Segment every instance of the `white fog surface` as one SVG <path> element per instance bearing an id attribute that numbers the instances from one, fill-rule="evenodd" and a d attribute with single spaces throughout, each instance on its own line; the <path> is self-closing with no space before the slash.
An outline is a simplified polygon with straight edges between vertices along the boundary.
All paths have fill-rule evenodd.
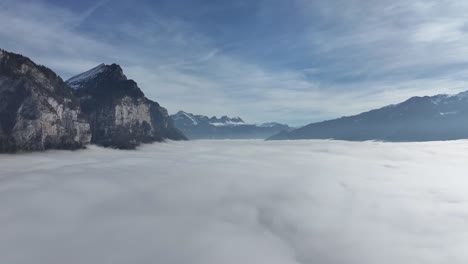
<path id="1" fill-rule="evenodd" d="M 393 264 L 468 263 L 468 141 L 409 143 L 318 141 L 201 141 L 161 143 L 145 146 L 135 151 L 122 151 L 93 147 L 80 151 L 49 151 L 44 153 L 0 155 L 0 263 L 11 264 L 110 264 L 131 263 L 190 264 L 290 264 L 294 263 L 347 264 Z"/>

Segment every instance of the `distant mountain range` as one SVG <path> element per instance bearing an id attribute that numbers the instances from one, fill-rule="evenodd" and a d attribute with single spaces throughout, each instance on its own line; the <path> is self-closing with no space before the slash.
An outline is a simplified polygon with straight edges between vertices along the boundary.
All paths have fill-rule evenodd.
<path id="1" fill-rule="evenodd" d="M 135 82 L 126 78 L 120 66 L 115 64 L 109 65 L 103 64 L 84 73 L 78 75 L 65 82 L 56 74 L 46 67 L 36 64 L 28 58 L 18 54 L 8 52 L 0 49 L 0 152 L 33 151 L 39 151 L 49 149 L 74 149 L 81 148 L 91 143 L 109 147 L 128 149 L 134 148 L 141 143 L 147 143 L 166 139 L 183 140 L 187 138 L 174 125 L 166 110 L 158 104 L 146 98 Z"/>
<path id="2" fill-rule="evenodd" d="M 402 142 L 409 141 L 423 141 L 468 139 L 468 91 L 453 95 L 447 95 L 443 94 L 434 96 L 413 97 L 406 101 L 395 105 L 391 105 L 378 109 L 356 115 L 311 124 L 292 131 L 279 133 L 267 139 L 270 140 L 320 139 L 332 139 L 358 141 L 376 140 Z"/>
<path id="3" fill-rule="evenodd" d="M 173 140 L 200 139 L 257 139 L 278 140 L 301 139 L 333 139 L 359 141 L 370 140 L 395 141 L 422 141 L 468 139 L 468 91 L 454 95 L 444 95 L 413 97 L 401 103 L 351 116 L 315 123 L 296 129 L 280 123 L 248 124 L 238 117 L 209 117 L 180 111 L 169 117 L 167 110 L 145 96 L 135 81 L 127 79 L 119 65 L 115 64 L 107 65 L 103 64 L 71 78 L 65 82 L 55 73 L 46 67 L 36 64 L 27 57 L 0 49 L 0 152 L 31 151 L 39 151 L 49 149 L 78 149 L 90 144 L 126 149 L 132 149 L 142 143 L 147 143 L 169 139 Z"/>
<path id="4" fill-rule="evenodd" d="M 240 117 L 232 117 L 232 118 L 225 116 L 218 118 L 214 116 L 210 118 L 202 115 L 196 115 L 182 111 L 179 112 L 171 116 L 176 127 L 182 131 L 189 139 L 264 139 L 282 131 L 289 131 L 290 127 L 287 125 L 273 122 L 258 125 L 245 123 Z"/>

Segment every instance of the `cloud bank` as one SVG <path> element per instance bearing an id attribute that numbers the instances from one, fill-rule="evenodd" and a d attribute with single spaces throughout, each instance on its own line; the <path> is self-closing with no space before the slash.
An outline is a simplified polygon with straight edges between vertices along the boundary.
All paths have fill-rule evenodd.
<path id="1" fill-rule="evenodd" d="M 198 264 L 237 263 L 320 263 L 325 264 L 466 263 L 468 259 L 466 229 L 468 195 L 466 191 L 468 168 L 465 155 L 468 149 L 468 141 L 417 143 L 393 143 L 322 141 L 269 142 L 255 141 L 192 141 L 150 145 L 135 151 L 120 151 L 91 147 L 87 150 L 73 152 L 51 151 L 42 154 L 0 155 L 0 262 L 14 264 L 51 263 L 190 263 Z"/>

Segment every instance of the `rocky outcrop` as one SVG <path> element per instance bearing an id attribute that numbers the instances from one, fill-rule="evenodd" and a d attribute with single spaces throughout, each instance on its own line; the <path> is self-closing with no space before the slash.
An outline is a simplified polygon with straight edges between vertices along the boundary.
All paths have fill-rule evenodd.
<path id="1" fill-rule="evenodd" d="M 90 125 L 83 117 L 80 109 L 80 105 L 70 89 L 59 76 L 49 69 L 43 66 L 37 65 L 29 59 L 20 55 L 0 50 L 0 152 L 31 151 L 37 151 L 49 149 L 77 149 L 83 147 L 91 141 Z"/>
<path id="2" fill-rule="evenodd" d="M 0 152 L 33 151 L 52 149 L 79 149 L 90 143 L 104 146 L 131 149 L 142 143 L 148 143 L 168 139 L 185 141 L 186 138 L 174 125 L 166 110 L 157 103 L 146 98 L 135 82 L 127 79 L 120 66 L 115 64 L 109 65 L 101 65 L 89 71 L 72 78 L 66 83 L 50 69 L 36 64 L 24 56 L 0 50 Z"/>
<path id="3" fill-rule="evenodd" d="M 127 79 L 120 66 L 115 64 L 109 65 L 101 64 L 95 68 L 71 78 L 66 83 L 74 89 L 74 94 L 80 99 L 82 110 L 91 126 L 92 136 L 92 143 L 108 147 L 113 147 L 125 149 L 132 149 L 142 143 L 148 143 L 167 139 L 176 140 L 186 140 L 184 134 L 174 127 L 173 123 L 166 110 L 157 103 L 148 99 L 140 89 L 135 81 Z"/>

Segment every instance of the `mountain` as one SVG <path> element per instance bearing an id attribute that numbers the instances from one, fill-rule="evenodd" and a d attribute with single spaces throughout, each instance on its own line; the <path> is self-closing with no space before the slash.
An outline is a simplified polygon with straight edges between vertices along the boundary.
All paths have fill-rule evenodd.
<path id="1" fill-rule="evenodd" d="M 174 120 L 175 126 L 191 139 L 264 139 L 281 131 L 291 129 L 287 125 L 276 123 L 268 123 L 260 125 L 246 123 L 239 117 L 235 117 L 231 118 L 226 116 L 220 118 L 214 117 L 209 118 L 209 117 L 201 115 L 196 115 L 182 111 L 180 111 L 170 117 Z"/>
<path id="2" fill-rule="evenodd" d="M 395 141 L 424 141 L 464 139 L 468 138 L 468 91 L 454 95 L 442 95 L 418 97 L 413 97 L 404 102 L 395 105 L 391 105 L 378 109 L 356 115 L 310 124 L 304 127 L 288 132 L 282 132 L 267 139 L 269 140 L 302 139 L 333 139 L 357 141 L 372 140 Z"/>
<path id="3" fill-rule="evenodd" d="M 123 72 L 122 68 L 116 64 L 108 65 L 102 64 L 94 68 L 71 78 L 66 83 L 74 90 L 74 94 L 79 98 L 82 110 L 91 126 L 92 137 L 91 142 L 95 144 L 126 149 L 130 149 L 142 143 L 149 143 L 166 139 L 177 140 L 187 140 L 184 134 L 174 127 L 173 122 L 169 116 L 167 110 L 155 102 L 148 99 L 137 85 L 135 81 L 127 79 Z"/>
<path id="4" fill-rule="evenodd" d="M 31 151 L 37 151 L 49 149 L 73 149 L 82 148 L 91 141 L 90 124 L 84 119 L 80 109 L 80 104 L 70 89 L 61 78 L 48 68 L 36 64 L 28 58 L 21 55 L 0 50 L 0 152 Z"/>
<path id="5" fill-rule="evenodd" d="M 145 97 L 142 91 L 138 87 L 135 81 L 127 79 L 120 66 L 115 64 L 109 65 L 102 64 L 65 82 L 51 70 L 43 66 L 36 64 L 28 58 L 18 54 L 8 52 L 0 49 L 0 153 L 22 151 L 39 151 L 49 149 L 75 149 L 82 148 L 91 143 L 109 147 L 131 149 L 142 143 L 148 143 L 167 139 L 178 140 L 184 140 L 188 139 L 174 125 L 165 108 Z"/>

